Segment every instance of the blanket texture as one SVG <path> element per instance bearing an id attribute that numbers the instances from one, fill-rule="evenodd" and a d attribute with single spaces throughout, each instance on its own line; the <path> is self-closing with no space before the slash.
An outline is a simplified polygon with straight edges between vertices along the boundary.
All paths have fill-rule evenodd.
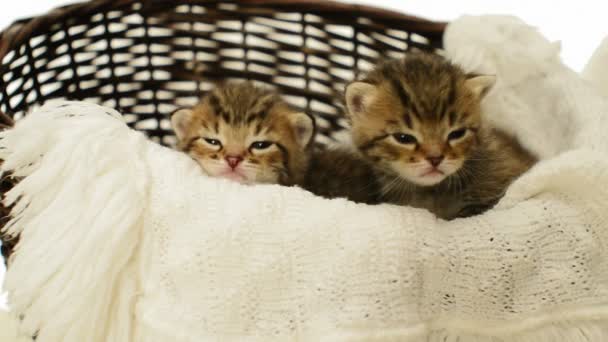
<path id="1" fill-rule="evenodd" d="M 495 342 L 500 341 L 608 341 L 608 172 L 607 105 L 590 84 L 559 63 L 559 49 L 519 20 L 507 17 L 463 17 L 449 26 L 445 41 L 448 56 L 472 71 L 497 73 L 500 83 L 484 104 L 488 120 L 515 133 L 543 160 L 511 186 L 503 200 L 493 209 L 480 216 L 445 222 L 422 210 L 388 205 L 368 206 L 337 199 L 328 201 L 299 189 L 268 185 L 250 187 L 202 176 L 197 165 L 187 157 L 146 140 L 144 136 L 129 129 L 115 111 L 85 103 L 51 103 L 24 119 L 12 130 L 0 133 L 0 157 L 6 161 L 1 167 L 25 178 L 6 197 L 7 204 L 15 204 L 8 232 L 22 235 L 4 284 L 13 312 L 22 317 L 20 329 L 31 335 L 38 333 L 38 341 L 451 341 Z"/>
<path id="2" fill-rule="evenodd" d="M 26 336 L 24 336 L 19 334 L 18 331 L 19 331 L 18 322 L 11 314 L 1 309 L 0 310 L 0 341 L 7 342 L 30 342 L 34 341 Z"/>

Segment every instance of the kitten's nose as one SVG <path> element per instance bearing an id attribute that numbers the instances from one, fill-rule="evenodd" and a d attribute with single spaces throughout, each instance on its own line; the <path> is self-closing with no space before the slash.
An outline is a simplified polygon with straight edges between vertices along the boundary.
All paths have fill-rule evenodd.
<path id="1" fill-rule="evenodd" d="M 243 159 L 241 156 L 226 156 L 225 158 L 229 166 L 234 170 Z"/>
<path id="2" fill-rule="evenodd" d="M 427 156 L 426 158 L 433 167 L 437 167 L 443 161 L 444 157 L 443 155 L 438 155 L 440 156 Z"/>

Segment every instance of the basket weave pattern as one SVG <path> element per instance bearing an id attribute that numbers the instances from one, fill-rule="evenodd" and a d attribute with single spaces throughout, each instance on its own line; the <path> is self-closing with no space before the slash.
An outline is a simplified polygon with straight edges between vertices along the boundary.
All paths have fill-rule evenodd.
<path id="1" fill-rule="evenodd" d="M 436 52 L 441 46 L 441 39 L 445 24 L 371 7 L 351 5 L 331 1 L 275 0 L 206 1 L 198 0 L 93 0 L 56 9 L 43 16 L 17 21 L 0 35 L 0 128 L 9 127 L 13 122 L 49 99 L 60 98 L 90 101 L 119 109 L 130 126 L 144 132 L 159 143 L 170 145 L 174 142 L 168 115 L 177 108 L 195 104 L 202 94 L 217 82 L 232 79 L 249 79 L 275 87 L 295 106 L 316 116 L 321 141 L 344 128 L 341 114 L 341 94 L 345 85 L 355 77 L 355 70 L 367 70 L 380 58 L 399 57 L 410 48 Z"/>

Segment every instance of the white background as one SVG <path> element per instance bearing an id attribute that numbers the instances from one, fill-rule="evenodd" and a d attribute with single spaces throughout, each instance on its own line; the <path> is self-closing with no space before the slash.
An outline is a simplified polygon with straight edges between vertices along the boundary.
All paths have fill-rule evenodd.
<path id="1" fill-rule="evenodd" d="M 580 0 L 576 1 L 524 0 L 380 0 L 376 1 L 364 0 L 352 0 L 347 2 L 366 4 L 372 3 L 376 6 L 384 7 L 424 17 L 430 19 L 447 21 L 452 20 L 463 14 L 507 14 L 514 15 L 539 28 L 541 32 L 551 40 L 562 40 L 562 57 L 565 63 L 576 71 L 580 71 L 602 39 L 608 35 L 608 2 L 604 0 Z M 41 14 L 55 7 L 71 3 L 65 0 L 0 0 L 0 29 L 4 28 L 16 19 Z M 0 267 L 0 284 L 4 275 L 3 263 Z M 0 296 L 0 309 L 4 300 Z"/>

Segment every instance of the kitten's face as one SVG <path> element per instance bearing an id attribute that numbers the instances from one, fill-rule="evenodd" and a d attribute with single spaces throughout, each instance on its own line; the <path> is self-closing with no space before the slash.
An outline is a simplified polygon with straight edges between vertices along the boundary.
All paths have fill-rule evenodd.
<path id="1" fill-rule="evenodd" d="M 217 89 L 203 99 L 201 103 L 193 108 L 176 112 L 171 119 L 178 138 L 178 147 L 188 153 L 202 168 L 210 176 L 226 178 L 245 184 L 260 183 L 270 183 L 291 184 L 303 173 L 307 163 L 307 148 L 312 138 L 314 129 L 312 119 L 304 114 L 295 112 L 291 109 L 274 94 L 254 87 L 248 83 L 231 85 Z"/>
<path id="2" fill-rule="evenodd" d="M 351 119 L 353 140 L 363 155 L 372 160 L 380 168 L 395 174 L 412 183 L 422 186 L 431 186 L 439 183 L 449 176 L 459 171 L 478 145 L 478 134 L 481 124 L 479 104 L 481 94 L 492 81 L 481 76 L 471 78 L 458 74 L 454 77 L 431 75 L 416 75 L 411 78 L 399 77 L 400 70 L 390 70 L 372 84 L 364 82 L 355 82 L 347 88 L 347 104 Z M 430 68 L 429 73 L 439 72 Z M 418 74 L 425 70 L 419 67 Z"/>

